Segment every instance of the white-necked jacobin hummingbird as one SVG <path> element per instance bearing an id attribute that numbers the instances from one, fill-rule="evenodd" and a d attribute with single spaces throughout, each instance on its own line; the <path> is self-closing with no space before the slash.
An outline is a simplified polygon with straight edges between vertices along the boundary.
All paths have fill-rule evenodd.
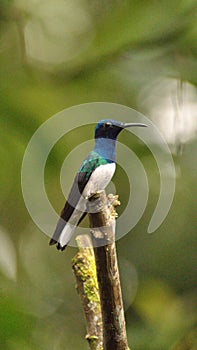
<path id="1" fill-rule="evenodd" d="M 125 123 L 109 119 L 105 120 L 101 120 L 96 126 L 95 131 L 95 144 L 94 148 L 85 159 L 76 175 L 70 192 L 68 198 L 62 211 L 54 233 L 49 243 L 51 245 L 56 244 L 58 250 L 64 250 L 70 240 L 75 228 L 83 219 L 87 215 L 86 207 L 87 199 L 102 190 L 104 190 L 111 180 L 114 174 L 116 166 L 116 139 L 118 135 L 124 128 L 137 126 L 146 127 L 147 125 L 140 123 Z"/>

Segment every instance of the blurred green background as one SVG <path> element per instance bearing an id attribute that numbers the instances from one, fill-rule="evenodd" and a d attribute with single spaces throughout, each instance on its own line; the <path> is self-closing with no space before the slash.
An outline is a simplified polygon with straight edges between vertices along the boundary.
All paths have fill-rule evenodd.
<path id="1" fill-rule="evenodd" d="M 71 269 L 71 260 L 76 252 L 76 248 L 69 248 L 62 255 L 48 245 L 48 239 L 33 223 L 26 209 L 21 192 L 20 175 L 22 158 L 29 140 L 38 127 L 55 113 L 63 109 L 77 104 L 99 101 L 119 103 L 136 109 L 154 121 L 164 135 L 173 154 L 177 175 L 175 196 L 170 212 L 161 227 L 152 235 L 147 234 L 147 227 L 156 204 L 159 191 L 159 175 L 154 159 L 144 144 L 126 134 L 120 138 L 125 140 L 142 160 L 147 173 L 150 189 L 148 205 L 142 219 L 132 231 L 117 243 L 119 261 L 126 314 L 128 337 L 131 348 L 137 350 L 156 350 L 171 349 L 176 345 L 176 349 L 197 349 L 195 330 L 196 312 L 196 205 L 197 104 L 196 95 L 197 73 L 197 20 L 195 11 L 197 6 L 196 0 L 171 1 L 81 0 L 14 0 L 0 0 L 0 138 L 1 142 L 0 201 L 1 222 L 0 231 L 0 341 L 2 350 L 62 350 L 87 349 L 83 313 L 75 287 L 75 281 Z M 59 173 L 61 165 L 68 152 L 82 141 L 92 137 L 94 127 L 84 128 L 65 136 L 52 150 L 46 166 L 45 182 L 49 197 L 57 212 L 61 210 L 64 200 L 59 183 Z M 128 189 L 122 179 L 122 173 L 119 167 L 114 179 L 122 203 L 121 212 L 127 200 Z"/>

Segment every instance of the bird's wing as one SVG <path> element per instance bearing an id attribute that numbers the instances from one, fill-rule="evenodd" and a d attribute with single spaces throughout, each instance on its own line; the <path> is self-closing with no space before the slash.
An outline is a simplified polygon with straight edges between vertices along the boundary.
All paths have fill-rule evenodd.
<path id="1" fill-rule="evenodd" d="M 75 227 L 79 224 L 86 214 L 84 210 L 80 212 L 80 208 L 76 210 L 76 208 L 79 203 L 81 196 L 86 185 L 92 173 L 95 169 L 101 162 L 101 158 L 97 152 L 92 151 L 84 161 L 75 178 L 70 192 L 68 198 L 62 211 L 54 233 L 49 243 L 50 245 L 57 244 L 57 248 L 61 250 L 65 248 L 71 237 Z M 62 234 L 64 237 L 64 246 L 60 243 Z M 68 224 L 72 216 L 75 223 Z"/>

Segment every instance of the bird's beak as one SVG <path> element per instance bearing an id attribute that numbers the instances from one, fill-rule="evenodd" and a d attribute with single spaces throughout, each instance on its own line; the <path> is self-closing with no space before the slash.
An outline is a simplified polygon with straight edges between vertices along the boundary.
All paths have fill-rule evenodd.
<path id="1" fill-rule="evenodd" d="M 147 127 L 147 125 L 142 123 L 121 123 L 121 127 L 123 128 L 134 127 Z"/>

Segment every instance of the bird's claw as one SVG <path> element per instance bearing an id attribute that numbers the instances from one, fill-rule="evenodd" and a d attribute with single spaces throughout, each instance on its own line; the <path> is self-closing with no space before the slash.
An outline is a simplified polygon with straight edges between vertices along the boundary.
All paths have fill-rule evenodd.
<path id="1" fill-rule="evenodd" d="M 101 193 L 105 191 L 104 190 L 100 190 L 100 191 L 95 192 L 97 193 L 92 193 L 86 197 L 84 198 L 88 200 L 97 199 L 99 198 Z"/>

